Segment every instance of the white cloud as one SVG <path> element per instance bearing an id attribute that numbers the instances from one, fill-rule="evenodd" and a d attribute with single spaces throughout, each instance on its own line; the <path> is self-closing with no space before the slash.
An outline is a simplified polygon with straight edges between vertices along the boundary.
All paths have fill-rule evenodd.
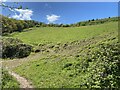
<path id="1" fill-rule="evenodd" d="M 15 11 L 11 10 L 16 14 L 11 17 L 19 20 L 31 20 L 31 16 L 33 15 L 33 11 L 28 9 L 15 9 L 13 10 Z M 18 12 L 20 14 L 15 13 Z"/>
<path id="2" fill-rule="evenodd" d="M 61 17 L 53 14 L 51 15 L 46 15 L 47 19 L 49 23 L 53 23 L 59 19 Z"/>
<path id="3" fill-rule="evenodd" d="M 6 2 L 8 0 L 0 0 L 0 2 Z"/>

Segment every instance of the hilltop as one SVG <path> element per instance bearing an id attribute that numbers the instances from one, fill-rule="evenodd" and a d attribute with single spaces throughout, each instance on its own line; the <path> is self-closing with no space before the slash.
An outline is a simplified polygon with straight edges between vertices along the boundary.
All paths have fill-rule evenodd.
<path id="1" fill-rule="evenodd" d="M 33 27 L 76 27 L 85 26 L 94 25 L 103 24 L 109 22 L 114 22 L 118 21 L 118 17 L 112 17 L 101 19 L 95 19 L 97 20 L 94 19 L 86 21 L 83 21 L 72 24 L 52 24 L 54 23 L 47 24 L 43 23 L 45 22 L 40 22 L 32 20 L 18 20 L 11 18 L 5 17 L 7 16 L 0 15 L 0 17 L 3 19 L 1 20 L 2 26 L 2 34 L 5 35 L 9 33 L 17 32 L 21 32 L 25 29 Z"/>

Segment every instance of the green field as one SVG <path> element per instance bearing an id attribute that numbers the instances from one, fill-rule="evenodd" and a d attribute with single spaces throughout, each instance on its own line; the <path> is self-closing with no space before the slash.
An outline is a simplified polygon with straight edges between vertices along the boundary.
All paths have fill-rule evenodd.
<path id="1" fill-rule="evenodd" d="M 117 22 L 111 22 L 109 23 L 98 25 L 78 27 L 66 27 L 68 28 L 62 27 L 44 27 L 36 28 L 32 28 L 32 30 L 24 32 L 18 33 L 14 33 L 9 36 L 11 36 L 15 38 L 18 38 L 24 42 L 30 44 L 34 45 L 49 43 L 61 43 L 70 42 L 78 40 L 86 39 L 96 36 L 104 34 L 110 32 L 117 30 L 118 30 Z"/>
<path id="2" fill-rule="evenodd" d="M 49 43 L 50 45 L 54 42 L 54 47 L 48 47 L 44 46 L 40 49 L 45 48 L 46 52 L 39 52 L 39 58 L 34 58 L 29 61 L 28 62 L 21 65 L 16 68 L 13 68 L 14 71 L 30 80 L 32 83 L 34 87 L 45 88 L 80 88 L 78 87 L 85 88 L 105 88 L 118 87 L 119 89 L 120 82 L 119 63 L 120 55 L 119 57 L 118 45 L 119 45 L 117 36 L 118 32 L 117 31 L 118 29 L 117 22 L 110 22 L 110 23 L 98 25 L 81 27 L 58 28 L 55 27 L 33 28 L 33 30 L 25 32 L 11 34 L 10 36 L 16 38 L 18 38 L 24 42 L 30 44 L 37 45 L 42 43 L 45 44 Z M 16 65 L 18 64 L 17 62 Z"/>

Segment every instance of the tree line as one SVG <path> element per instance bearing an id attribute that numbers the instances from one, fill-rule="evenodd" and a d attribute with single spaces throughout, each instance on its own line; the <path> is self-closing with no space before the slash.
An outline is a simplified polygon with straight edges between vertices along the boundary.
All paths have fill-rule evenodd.
<path id="1" fill-rule="evenodd" d="M 18 31 L 18 32 L 22 32 L 24 30 L 22 29 L 33 27 L 39 24 L 37 21 L 31 20 L 18 20 L 11 18 L 6 17 L 2 15 L 1 14 L 2 20 L 1 19 L 2 29 L 2 33 L 3 35 L 7 33 L 10 33 Z"/>
<path id="2" fill-rule="evenodd" d="M 55 24 L 51 23 L 49 24 L 45 24 L 45 23 L 32 20 L 18 20 L 11 18 L 5 17 L 7 16 L 0 15 L 1 18 L 2 16 L 2 20 L 0 21 L 2 24 L 2 34 L 4 35 L 14 32 L 18 31 L 16 32 L 22 32 L 23 30 L 24 29 L 34 27 L 77 27 L 84 26 L 93 25 L 102 24 L 107 22 L 118 21 L 118 17 L 114 17 L 110 18 L 112 17 L 101 19 L 94 19 L 86 21 L 84 21 L 72 24 Z"/>

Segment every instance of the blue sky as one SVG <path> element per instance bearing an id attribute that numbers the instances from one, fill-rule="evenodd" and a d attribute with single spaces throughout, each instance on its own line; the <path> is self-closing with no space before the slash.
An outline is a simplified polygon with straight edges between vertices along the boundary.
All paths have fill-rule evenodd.
<path id="1" fill-rule="evenodd" d="M 26 2 L 22 3 L 18 3 L 21 5 L 25 8 L 27 7 L 30 9 L 26 10 L 25 9 L 19 10 L 14 10 L 4 9 L 2 13 L 4 15 L 12 14 L 10 16 L 10 17 L 20 19 L 26 19 L 30 20 L 30 19 L 42 22 L 49 23 L 56 23 L 60 24 L 61 23 L 68 24 L 75 23 L 81 21 L 92 19 L 96 19 L 110 17 L 118 16 L 118 3 L 116 2 Z M 10 2 L 7 2 L 4 4 L 8 5 L 12 5 L 14 3 Z"/>

